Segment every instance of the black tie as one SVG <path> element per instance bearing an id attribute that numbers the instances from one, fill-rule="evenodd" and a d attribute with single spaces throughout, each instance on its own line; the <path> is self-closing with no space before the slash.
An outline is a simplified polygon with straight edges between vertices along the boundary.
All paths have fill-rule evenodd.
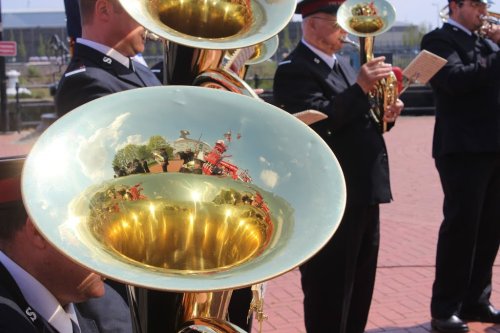
<path id="1" fill-rule="evenodd" d="M 340 67 L 339 62 L 338 60 L 335 60 L 332 70 L 334 74 L 335 73 L 337 77 L 344 81 L 347 85 L 348 87 L 349 85 L 349 83 L 346 77 L 343 73 Z"/>
<path id="2" fill-rule="evenodd" d="M 338 60 L 335 60 L 333 67 L 333 71 L 337 74 L 341 74 L 341 72 Z"/>
<path id="3" fill-rule="evenodd" d="M 134 72 L 135 72 L 135 68 L 133 62 L 134 60 L 131 58 L 129 58 L 129 69 Z"/>
<path id="4" fill-rule="evenodd" d="M 72 325 L 73 333 L 80 333 L 80 330 L 78 325 L 72 320 L 70 320 Z"/>

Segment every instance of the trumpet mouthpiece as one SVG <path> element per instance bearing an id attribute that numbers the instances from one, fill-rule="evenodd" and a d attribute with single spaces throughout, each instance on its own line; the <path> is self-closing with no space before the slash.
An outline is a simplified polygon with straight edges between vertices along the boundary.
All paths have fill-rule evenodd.
<path id="1" fill-rule="evenodd" d="M 353 41 L 347 37 L 345 37 L 341 39 L 341 41 L 342 43 L 350 45 L 354 47 L 359 50 L 360 49 L 360 45 L 357 43 Z"/>

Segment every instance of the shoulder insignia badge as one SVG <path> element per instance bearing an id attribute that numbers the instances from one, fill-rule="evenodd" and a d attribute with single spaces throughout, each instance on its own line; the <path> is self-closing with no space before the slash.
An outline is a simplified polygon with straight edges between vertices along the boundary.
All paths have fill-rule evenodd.
<path id="1" fill-rule="evenodd" d="M 65 75 L 63 76 L 68 77 L 78 73 L 85 72 L 86 70 L 86 68 L 84 67 L 80 67 L 82 68 L 79 68 L 70 72 L 65 73 Z"/>

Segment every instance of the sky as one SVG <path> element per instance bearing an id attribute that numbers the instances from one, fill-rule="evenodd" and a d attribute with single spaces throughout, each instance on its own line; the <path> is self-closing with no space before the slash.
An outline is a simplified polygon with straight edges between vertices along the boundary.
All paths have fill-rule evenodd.
<path id="1" fill-rule="evenodd" d="M 389 0 L 393 5 L 396 11 L 396 20 L 402 22 L 428 26 L 432 28 L 442 24 L 439 15 L 439 11 L 447 4 L 447 0 Z M 1 7 L 2 11 L 26 9 L 26 8 L 35 9 L 58 9 L 63 10 L 64 8 L 63 0 L 0 0 Z M 496 3 L 491 6 L 490 11 L 496 12 L 500 13 L 500 0 L 495 0 Z"/>

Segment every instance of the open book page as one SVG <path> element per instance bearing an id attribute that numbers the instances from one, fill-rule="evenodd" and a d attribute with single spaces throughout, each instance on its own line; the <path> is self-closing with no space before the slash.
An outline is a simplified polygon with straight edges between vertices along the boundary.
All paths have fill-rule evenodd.
<path id="1" fill-rule="evenodd" d="M 412 82 L 417 82 L 422 84 L 426 84 L 447 62 L 447 60 L 441 57 L 426 50 L 422 50 L 410 63 L 403 71 L 403 75 Z"/>
<path id="2" fill-rule="evenodd" d="M 305 124 L 310 125 L 319 121 L 327 118 L 328 117 L 326 114 L 316 110 L 306 110 L 296 113 L 292 114 L 305 123 Z"/>

